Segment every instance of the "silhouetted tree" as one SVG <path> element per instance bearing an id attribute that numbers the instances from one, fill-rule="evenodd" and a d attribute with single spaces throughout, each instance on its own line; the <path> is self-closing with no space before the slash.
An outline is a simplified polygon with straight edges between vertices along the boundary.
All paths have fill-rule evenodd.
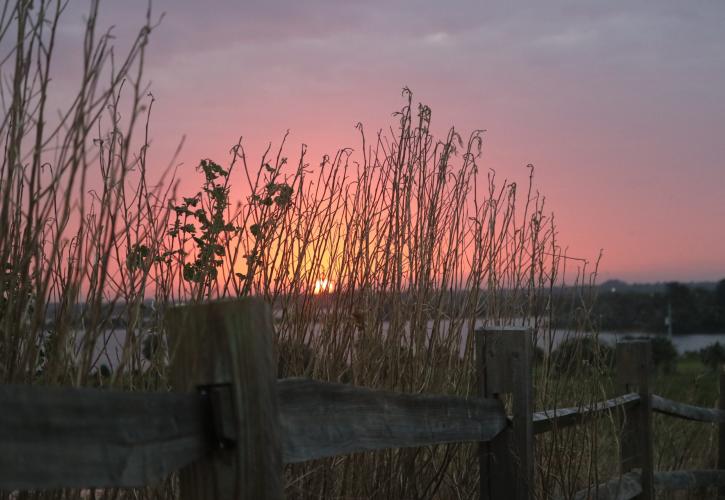
<path id="1" fill-rule="evenodd" d="M 651 339 L 652 353 L 653 361 L 655 368 L 661 369 L 666 373 L 670 373 L 674 371 L 678 354 L 672 341 L 667 337 L 656 336 Z"/>
<path id="2" fill-rule="evenodd" d="M 697 329 L 698 319 L 698 305 L 694 299 L 694 295 L 688 286 L 682 284 L 677 282 L 671 282 L 666 284 L 666 297 L 671 305 L 672 313 L 673 331 L 676 333 L 690 333 Z"/>
<path id="3" fill-rule="evenodd" d="M 716 302 L 719 309 L 725 310 L 725 279 L 722 279 L 717 283 L 715 292 Z"/>
<path id="4" fill-rule="evenodd" d="M 713 370 L 717 369 L 719 365 L 725 363 L 725 348 L 718 342 L 707 346 L 698 352 L 703 363 Z"/>
<path id="5" fill-rule="evenodd" d="M 672 308 L 674 334 L 691 333 L 725 333 L 725 280 L 721 280 L 714 289 L 688 286 L 677 282 L 668 283 L 663 291 L 654 292 L 633 290 L 617 291 L 607 290 L 599 294 L 591 316 L 597 319 L 598 327 L 603 331 L 633 331 L 663 333 L 666 331 L 665 319 L 668 311 L 668 303 Z"/>

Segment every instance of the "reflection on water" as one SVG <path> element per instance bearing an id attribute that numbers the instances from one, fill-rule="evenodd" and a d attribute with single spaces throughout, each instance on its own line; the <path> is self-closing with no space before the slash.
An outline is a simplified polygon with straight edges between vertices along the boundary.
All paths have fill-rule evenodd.
<path id="1" fill-rule="evenodd" d="M 99 366 L 104 364 L 111 367 L 118 367 L 123 356 L 123 348 L 126 335 L 125 329 L 116 329 L 104 333 L 97 341 L 94 350 L 94 365 Z M 716 334 L 704 334 L 672 335 L 672 341 L 679 355 L 689 351 L 697 351 L 718 341 L 725 346 L 725 332 Z M 553 330 L 537 334 L 537 344 L 546 350 L 551 349 L 556 349 L 561 342 L 575 336 L 588 336 L 594 334 L 559 330 Z M 612 345 L 619 341 L 629 337 L 645 338 L 659 335 L 640 332 L 603 332 L 598 335 L 600 341 Z M 460 335 L 460 350 L 459 355 L 463 356 L 469 329 L 469 322 L 465 320 L 456 324 L 456 328 Z M 450 326 L 450 322 L 446 320 L 439 320 L 436 324 L 438 335 L 444 335 Z M 320 324 L 311 325 L 311 332 L 313 336 L 323 334 Z M 428 321 L 426 336 L 430 339 L 433 333 L 434 321 Z M 386 335 L 389 328 L 388 322 L 383 322 L 381 334 Z M 481 328 L 485 322 L 480 318 L 475 321 L 475 328 Z M 406 324 L 404 338 L 409 334 L 409 324 Z"/>

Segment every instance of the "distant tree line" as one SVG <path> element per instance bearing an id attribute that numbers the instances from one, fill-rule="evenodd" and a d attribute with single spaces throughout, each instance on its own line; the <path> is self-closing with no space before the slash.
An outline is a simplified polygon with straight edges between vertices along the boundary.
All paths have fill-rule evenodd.
<path id="1" fill-rule="evenodd" d="M 593 336 L 570 337 L 561 342 L 551 354 L 549 359 L 551 368 L 556 375 L 576 374 L 590 374 L 594 371 L 605 372 L 610 371 L 614 368 L 615 358 L 615 349 L 613 345 L 602 342 Z M 678 353 L 673 343 L 668 337 L 656 336 L 649 339 L 651 343 L 652 361 L 652 367 L 667 373 L 675 372 Z M 721 345 L 716 343 L 699 352 L 699 356 L 706 365 L 717 364 L 721 359 L 725 359 L 725 350 Z M 538 348 L 536 361 L 543 362 L 544 352 Z M 636 337 L 625 337 L 621 340 L 632 339 Z"/>
<path id="2" fill-rule="evenodd" d="M 581 336 L 564 339 L 549 356 L 549 366 L 555 375 L 561 376 L 582 375 L 589 375 L 596 371 L 602 373 L 611 372 L 615 364 L 615 349 L 614 345 L 602 342 L 593 336 Z M 649 339 L 651 343 L 652 361 L 652 368 L 663 373 L 671 373 L 676 372 L 679 355 L 671 339 L 666 336 L 654 336 Z M 721 365 L 725 364 L 725 346 L 717 341 L 697 351 L 684 353 L 685 358 L 698 359 L 708 368 L 713 371 L 718 370 Z M 536 363 L 543 363 L 546 354 L 543 349 L 536 347 Z M 638 337 L 625 337 L 621 340 L 633 339 Z"/>
<path id="3" fill-rule="evenodd" d="M 725 333 L 725 279 L 718 282 L 714 288 L 693 287 L 677 282 L 667 283 L 662 291 L 648 293 L 629 289 L 622 290 L 603 287 L 592 309 L 592 318 L 602 331 L 637 331 L 657 333 L 664 333 L 668 331 L 667 320 L 670 310 L 673 334 L 704 333 Z"/>

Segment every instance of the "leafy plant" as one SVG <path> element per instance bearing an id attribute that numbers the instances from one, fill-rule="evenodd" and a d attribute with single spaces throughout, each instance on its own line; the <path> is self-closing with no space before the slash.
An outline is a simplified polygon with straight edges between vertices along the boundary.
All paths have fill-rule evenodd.
<path id="1" fill-rule="evenodd" d="M 169 231 L 169 235 L 180 240 L 178 252 L 182 260 L 182 279 L 198 284 L 197 299 L 201 299 L 204 293 L 208 293 L 212 283 L 216 280 L 225 255 L 225 238 L 239 232 L 241 228 L 228 221 L 225 216 L 229 203 L 229 172 L 210 159 L 202 159 L 198 168 L 205 175 L 202 191 L 191 197 L 184 197 L 182 203 L 173 207 L 176 216 L 173 225 Z M 186 261 L 186 256 L 193 255 L 191 261 Z M 188 243 L 192 244 L 193 250 L 188 250 Z"/>

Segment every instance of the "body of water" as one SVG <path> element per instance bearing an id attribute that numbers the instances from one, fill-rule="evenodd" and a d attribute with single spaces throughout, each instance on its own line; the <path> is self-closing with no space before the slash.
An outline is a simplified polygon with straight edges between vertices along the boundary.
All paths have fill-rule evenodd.
<path id="1" fill-rule="evenodd" d="M 94 351 L 94 359 L 98 366 L 105 364 L 112 367 L 118 366 L 122 357 L 123 349 L 126 333 L 122 328 L 106 332 L 98 339 Z M 677 352 L 681 355 L 690 351 L 697 351 L 709 345 L 719 342 L 725 346 L 725 333 L 703 334 L 673 335 L 671 338 Z M 588 336 L 594 334 L 584 333 L 575 333 L 563 330 L 554 330 L 551 339 L 548 333 L 538 337 L 539 346 L 546 349 L 549 344 L 555 350 L 561 342 L 574 336 Z M 601 342 L 611 345 L 628 337 L 643 338 L 663 336 L 641 332 L 602 332 L 597 336 Z M 468 328 L 468 322 L 464 321 L 461 326 L 462 332 L 460 350 L 462 356 L 465 347 Z M 439 331 L 444 332 L 448 329 L 448 321 L 444 320 L 438 323 Z M 320 325 L 312 326 L 313 334 L 321 334 Z M 483 320 L 478 319 L 475 324 L 476 328 L 483 327 Z M 389 326 L 386 321 L 382 328 L 384 336 Z M 429 336 L 433 327 L 432 321 L 427 324 Z"/>

